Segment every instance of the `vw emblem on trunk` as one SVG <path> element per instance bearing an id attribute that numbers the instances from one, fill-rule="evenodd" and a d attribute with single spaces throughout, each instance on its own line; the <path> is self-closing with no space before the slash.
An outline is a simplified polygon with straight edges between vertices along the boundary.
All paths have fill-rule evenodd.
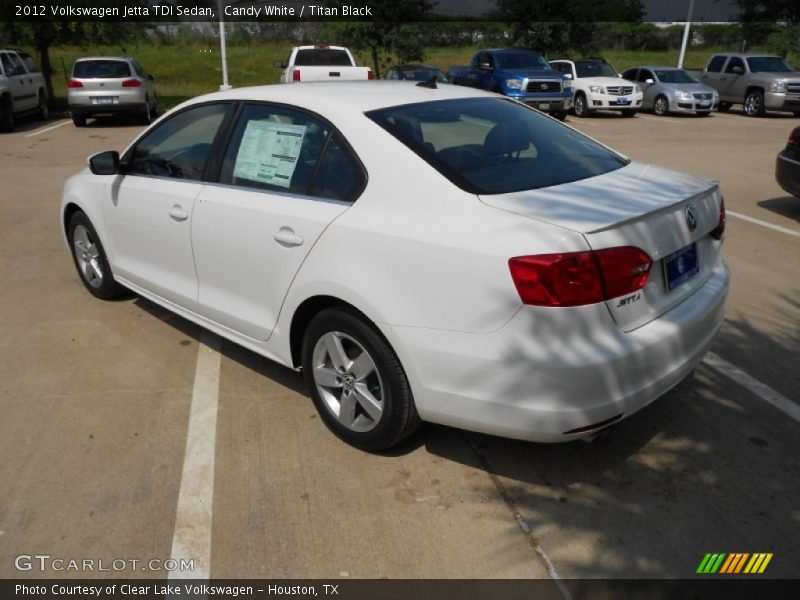
<path id="1" fill-rule="evenodd" d="M 690 203 L 685 209 L 685 215 L 688 228 L 690 232 L 694 232 L 698 225 L 698 216 L 696 208 Z"/>

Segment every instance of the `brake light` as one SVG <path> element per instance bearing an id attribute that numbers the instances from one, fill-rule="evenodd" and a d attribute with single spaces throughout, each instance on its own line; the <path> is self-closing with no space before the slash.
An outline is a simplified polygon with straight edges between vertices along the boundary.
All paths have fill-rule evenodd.
<path id="1" fill-rule="evenodd" d="M 726 223 L 726 213 L 724 201 L 723 197 L 720 204 L 719 219 L 717 227 L 711 231 L 711 234 L 715 239 L 722 240 L 725 231 Z"/>
<path id="2" fill-rule="evenodd" d="M 74 79 L 69 79 L 66 85 L 70 88 L 80 88 L 84 87 L 82 83 L 82 82 L 79 81 Z"/>
<path id="3" fill-rule="evenodd" d="M 314 45 L 315 50 L 316 49 L 325 49 L 330 48 L 330 45 L 328 44 L 322 43 L 318 43 Z"/>
<path id="4" fill-rule="evenodd" d="M 141 83 L 139 80 L 135 79 L 127 79 L 122 82 L 122 87 L 125 88 L 137 87 L 141 87 Z"/>
<path id="5" fill-rule="evenodd" d="M 296 69 L 292 71 L 292 76 L 293 82 L 300 82 L 301 80 L 301 74 L 300 70 Z"/>
<path id="6" fill-rule="evenodd" d="M 509 267 L 513 281 L 523 303 L 531 305 L 561 307 L 592 304 L 634 292 L 645 286 L 653 262 L 644 251 L 634 247 L 620 247 L 600 250 L 517 257 L 509 259 Z"/>
<path id="7" fill-rule="evenodd" d="M 800 144 L 800 126 L 793 129 L 789 136 L 788 143 L 793 143 Z"/>
<path id="8" fill-rule="evenodd" d="M 368 72 L 368 80 L 373 80 L 375 79 L 375 75 L 370 69 Z"/>

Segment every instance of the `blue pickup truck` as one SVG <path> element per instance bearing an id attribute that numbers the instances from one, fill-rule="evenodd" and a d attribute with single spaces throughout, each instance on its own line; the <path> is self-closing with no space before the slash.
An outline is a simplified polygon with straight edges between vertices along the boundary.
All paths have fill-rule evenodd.
<path id="1" fill-rule="evenodd" d="M 490 49 L 477 52 L 468 67 L 451 67 L 448 71 L 448 76 L 454 84 L 474 87 L 495 92 L 525 103 L 550 114 L 561 120 L 565 119 L 568 111 L 572 106 L 573 93 L 571 81 L 558 71 L 553 70 L 539 52 L 519 49 Z"/>

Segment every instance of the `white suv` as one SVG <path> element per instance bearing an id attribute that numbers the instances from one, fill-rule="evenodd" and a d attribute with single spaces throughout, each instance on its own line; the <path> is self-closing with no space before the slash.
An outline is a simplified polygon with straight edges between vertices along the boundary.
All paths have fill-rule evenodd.
<path id="1" fill-rule="evenodd" d="M 6 50 L 0 50 L 0 131 L 13 131 L 15 127 L 15 118 L 24 114 L 35 113 L 43 120 L 48 120 L 48 98 L 44 78 L 30 55 L 22 51 Z"/>
<path id="2" fill-rule="evenodd" d="M 549 61 L 552 68 L 572 78 L 574 93 L 573 109 L 576 116 L 585 117 L 595 110 L 619 110 L 624 117 L 633 117 L 642 104 L 643 94 L 639 86 L 622 78 L 610 64 L 601 59 L 580 59 L 575 61 L 567 60 L 559 60 Z"/>

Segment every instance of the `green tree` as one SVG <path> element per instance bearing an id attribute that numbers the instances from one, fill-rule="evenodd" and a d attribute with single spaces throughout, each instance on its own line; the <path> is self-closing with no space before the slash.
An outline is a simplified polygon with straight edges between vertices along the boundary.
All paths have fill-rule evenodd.
<path id="1" fill-rule="evenodd" d="M 369 4 L 372 10 L 371 20 L 336 23 L 331 26 L 332 32 L 345 44 L 356 50 L 369 52 L 376 77 L 381 77 L 381 60 L 388 54 L 394 54 L 402 61 L 421 61 L 424 57 L 422 42 L 423 29 L 419 24 L 431 13 L 432 5 L 429 0 L 372 0 Z M 352 4 L 352 2 L 332 2 L 333 5 Z"/>
<path id="2" fill-rule="evenodd" d="M 596 37 L 598 30 L 598 23 L 616 21 L 640 21 L 643 13 L 641 0 L 622 0 L 614 2 L 603 0 L 572 0 L 568 2 L 561 0 L 497 0 L 496 16 L 509 25 L 508 33 L 514 46 L 538 50 L 544 53 L 565 53 L 573 50 L 583 53 L 597 51 Z"/>

